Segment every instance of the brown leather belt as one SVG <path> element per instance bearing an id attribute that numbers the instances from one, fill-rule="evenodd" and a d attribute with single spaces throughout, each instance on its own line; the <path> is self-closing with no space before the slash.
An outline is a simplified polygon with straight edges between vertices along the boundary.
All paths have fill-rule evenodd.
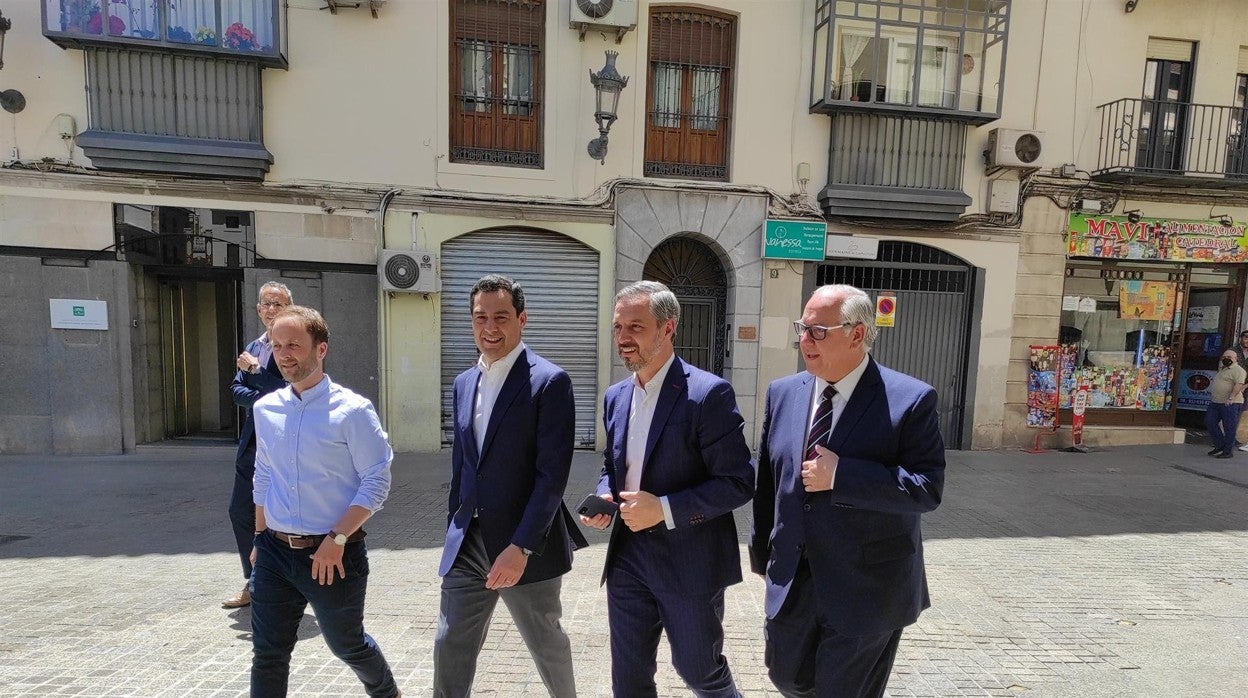
<path id="1" fill-rule="evenodd" d="M 292 549 L 304 549 L 319 546 L 326 536 L 324 534 L 318 535 L 307 535 L 291 534 L 279 531 L 267 529 L 276 539 L 285 543 Z M 347 542 L 351 543 L 363 540 L 366 534 L 363 529 L 359 529 L 348 538 Z"/>

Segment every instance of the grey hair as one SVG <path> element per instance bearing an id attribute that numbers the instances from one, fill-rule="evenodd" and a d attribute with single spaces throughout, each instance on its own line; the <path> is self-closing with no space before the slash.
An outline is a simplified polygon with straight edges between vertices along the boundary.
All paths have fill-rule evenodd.
<path id="1" fill-rule="evenodd" d="M 285 284 L 275 281 L 268 281 L 259 288 L 257 296 L 259 302 L 266 290 L 277 290 L 283 292 L 286 296 L 288 302 L 293 304 L 293 295 L 290 290 Z"/>
<path id="2" fill-rule="evenodd" d="M 673 292 L 665 285 L 656 281 L 638 281 L 627 286 L 619 291 L 614 298 L 617 304 L 623 299 L 641 296 L 647 296 L 649 300 L 649 309 L 660 325 L 671 319 L 679 321 L 681 311 L 679 302 Z"/>
<path id="3" fill-rule="evenodd" d="M 834 296 L 840 298 L 840 322 L 845 323 L 862 324 L 865 330 L 864 343 L 869 349 L 873 345 L 878 335 L 878 329 L 875 324 L 875 303 L 866 292 L 854 286 L 842 284 L 820 286 L 816 292 Z"/>

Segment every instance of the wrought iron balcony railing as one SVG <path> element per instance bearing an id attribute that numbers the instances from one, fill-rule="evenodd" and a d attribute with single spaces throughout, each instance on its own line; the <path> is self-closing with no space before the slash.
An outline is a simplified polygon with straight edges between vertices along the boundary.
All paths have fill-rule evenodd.
<path id="1" fill-rule="evenodd" d="M 1243 108 L 1135 98 L 1125 98 L 1099 106 L 1100 126 L 1097 170 L 1092 175 L 1102 180 L 1144 183 L 1162 183 L 1201 178 L 1203 185 L 1224 188 L 1248 188 L 1248 109 Z"/>

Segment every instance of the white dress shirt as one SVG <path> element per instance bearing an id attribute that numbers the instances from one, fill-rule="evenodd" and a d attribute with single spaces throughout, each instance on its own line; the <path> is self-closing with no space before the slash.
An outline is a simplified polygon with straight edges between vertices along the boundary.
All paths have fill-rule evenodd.
<path id="1" fill-rule="evenodd" d="M 526 347 L 521 341 L 516 347 L 503 358 L 488 364 L 483 354 L 479 359 L 478 366 L 480 372 L 474 404 L 473 427 L 478 454 L 480 454 L 492 412 L 502 387 L 507 377 L 520 354 Z"/>
<path id="2" fill-rule="evenodd" d="M 858 365 L 840 380 L 831 384 L 836 388 L 836 393 L 832 399 L 832 415 L 829 427 L 829 434 L 833 432 L 862 376 L 865 372 L 870 357 L 867 353 Z M 813 422 L 820 398 L 824 390 L 830 383 L 822 378 L 816 377 L 813 388 L 806 432 L 808 435 Z M 834 466 L 832 473 L 832 486 L 834 489 L 836 471 Z"/>
<path id="3" fill-rule="evenodd" d="M 649 382 L 642 385 L 634 373 L 632 384 L 633 389 L 627 431 L 626 456 L 627 469 L 623 491 L 640 491 L 646 446 L 663 381 L 666 377 L 675 359 L 674 352 Z M 665 523 L 670 530 L 675 528 L 667 497 L 663 496 L 659 498 L 663 509 Z"/>

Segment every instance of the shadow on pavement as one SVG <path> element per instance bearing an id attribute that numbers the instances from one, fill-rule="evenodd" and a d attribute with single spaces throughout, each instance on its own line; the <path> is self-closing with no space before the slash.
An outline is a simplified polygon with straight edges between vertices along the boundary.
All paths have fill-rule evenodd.
<path id="1" fill-rule="evenodd" d="M 1069 537 L 1118 534 L 1248 530 L 1248 488 L 1194 474 L 1206 465 L 1205 448 L 1196 444 L 1171 446 L 1125 447 L 1086 454 L 1052 452 L 1036 455 L 1015 451 L 949 452 L 944 502 L 938 510 L 923 517 L 926 538 Z M 233 445 L 213 446 L 143 446 L 130 455 L 94 457 L 0 456 L 0 558 L 86 557 L 235 553 L 226 510 L 233 476 Z M 400 454 L 395 462 L 392 492 L 383 511 L 367 525 L 371 549 L 438 548 L 444 539 L 450 454 Z M 595 488 L 602 458 L 597 453 L 577 452 L 565 498 L 570 508 Z M 736 511 L 743 543 L 749 533 L 749 507 Z M 592 545 L 606 544 L 606 533 L 584 530 Z M 1248 453 L 1242 458 L 1220 464 L 1248 470 Z"/>

